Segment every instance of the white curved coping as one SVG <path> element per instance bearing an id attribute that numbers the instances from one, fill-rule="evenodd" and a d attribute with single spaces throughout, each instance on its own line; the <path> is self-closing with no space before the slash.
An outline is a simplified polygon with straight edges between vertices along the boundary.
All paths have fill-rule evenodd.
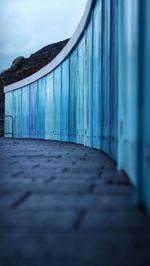
<path id="1" fill-rule="evenodd" d="M 26 78 L 14 83 L 4 87 L 4 93 L 26 86 L 34 82 L 43 77 L 51 72 L 58 66 L 62 63 L 71 52 L 77 44 L 79 42 L 80 38 L 86 27 L 90 17 L 92 11 L 92 7 L 93 7 L 96 0 L 88 0 L 85 11 L 77 28 L 75 32 L 70 40 L 58 55 L 48 64 L 30 76 Z"/>

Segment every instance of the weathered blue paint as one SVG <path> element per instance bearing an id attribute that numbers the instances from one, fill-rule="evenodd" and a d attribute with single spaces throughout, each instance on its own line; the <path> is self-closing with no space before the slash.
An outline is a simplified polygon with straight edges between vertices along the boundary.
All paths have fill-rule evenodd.
<path id="1" fill-rule="evenodd" d="M 137 128 L 138 130 L 137 123 L 138 119 L 137 118 L 137 111 L 138 105 L 137 107 L 138 77 L 138 1 L 135 0 L 131 1 L 128 0 L 123 2 L 122 6 L 123 12 L 123 25 L 121 29 L 123 32 L 122 48 L 121 46 L 122 52 L 123 64 L 121 67 L 123 72 L 122 77 L 122 82 L 120 85 L 119 90 L 121 90 L 120 97 L 121 113 L 122 117 L 121 121 L 122 141 L 121 146 L 122 144 L 122 150 L 120 155 L 121 157 L 121 168 L 126 170 L 127 173 L 131 178 L 135 186 L 137 182 L 137 149 L 138 139 Z"/>
<path id="2" fill-rule="evenodd" d="M 71 54 L 70 59 L 70 83 L 69 100 L 69 141 L 72 142 L 76 142 L 76 104 L 77 84 L 77 50 L 76 50 Z"/>
<path id="3" fill-rule="evenodd" d="M 150 22 L 150 1 L 142 1 L 139 6 L 139 14 L 141 21 L 141 32 L 140 30 L 142 41 L 140 44 L 139 48 L 141 52 L 140 58 L 139 77 L 139 108 L 140 113 L 139 120 L 139 139 L 140 143 L 139 148 L 139 157 L 138 157 L 140 164 L 139 163 L 138 187 L 138 191 L 140 194 L 140 202 L 144 203 L 144 205 L 150 214 L 150 84 L 150 75 L 149 71 L 150 63 L 150 32 L 149 28 Z"/>
<path id="4" fill-rule="evenodd" d="M 87 16 L 84 30 L 79 34 L 82 25 L 80 25 L 77 31 L 78 41 L 74 35 L 67 49 L 58 56 L 58 64 L 54 61 L 44 69 L 40 70 L 37 75 L 37 79 L 34 83 L 35 75 L 32 81 L 24 87 L 16 85 L 16 89 L 12 84 L 12 92 L 6 91 L 5 98 L 5 114 L 13 116 L 14 122 L 14 137 L 25 137 L 67 141 L 78 143 L 101 150 L 117 161 L 119 169 L 125 171 L 129 176 L 136 189 L 138 202 L 144 203 L 150 213 L 150 121 L 149 117 L 150 105 L 150 93 L 149 86 L 150 82 L 149 67 L 150 60 L 149 55 L 150 36 L 149 31 L 150 5 L 149 0 L 93 0 L 89 0 L 91 9 Z M 10 129 L 10 122 L 6 121 L 6 129 Z M 70 49 L 71 43 L 75 44 Z M 50 68 L 49 72 L 44 72 Z"/>
<path id="5" fill-rule="evenodd" d="M 51 87 L 51 77 L 52 75 L 51 74 L 47 76 L 47 79 L 46 83 L 47 85 L 45 91 L 45 139 L 51 139 L 52 137 L 51 131 L 52 129 L 52 125 L 51 120 L 53 116 L 52 111 L 52 102 L 53 102 L 51 98 L 52 91 L 51 93 L 52 90 L 53 92 L 53 83 Z M 52 78 L 52 83 L 53 81 L 53 76 Z"/>
<path id="6" fill-rule="evenodd" d="M 46 139 L 50 139 L 53 140 L 54 138 L 54 104 L 53 97 L 54 91 L 53 82 L 54 76 L 53 78 L 53 73 L 52 73 L 47 76 L 47 83 L 46 92 L 45 101 L 46 99 L 45 106 L 45 132 L 46 130 L 45 137 Z"/>
<path id="7" fill-rule="evenodd" d="M 85 119 L 84 124 L 85 124 L 84 137 L 84 144 L 87 146 L 91 147 L 92 143 L 92 84 L 93 78 L 92 80 L 93 74 L 92 62 L 93 50 L 93 18 L 91 18 L 89 24 L 87 28 L 86 37 L 86 75 L 85 79 L 86 79 L 85 83 L 84 100 L 84 110 L 85 114 L 84 115 Z"/>
<path id="8" fill-rule="evenodd" d="M 54 108 L 54 114 L 53 112 L 54 118 L 54 139 L 56 140 L 60 140 L 60 119 L 61 103 L 61 98 L 60 100 L 61 92 L 61 66 L 57 68 L 54 72 L 54 89 L 55 87 L 53 96 L 54 106 L 53 104 Z"/>
<path id="9" fill-rule="evenodd" d="M 30 107 L 29 105 L 30 115 L 30 138 L 36 138 L 38 137 L 37 130 L 37 111 L 38 113 L 37 106 L 38 98 L 37 94 L 37 90 L 38 86 L 37 82 L 35 82 L 30 85 L 30 92 L 29 90 L 30 97 L 29 95 L 30 99 L 29 101 Z"/>
<path id="10" fill-rule="evenodd" d="M 21 120 L 21 103 L 22 105 L 21 100 L 21 89 L 17 89 L 19 90 L 15 90 L 13 96 L 14 96 L 13 103 L 14 107 L 13 105 L 14 110 L 13 108 L 14 116 L 14 124 L 13 128 L 14 132 L 14 137 L 18 138 L 22 136 Z"/>
<path id="11" fill-rule="evenodd" d="M 118 67 L 119 71 L 118 76 L 118 89 L 117 87 L 118 93 L 118 142 L 117 149 L 118 147 L 117 155 L 118 169 L 121 170 L 122 168 L 122 160 L 123 142 L 123 114 L 122 101 L 123 85 L 122 87 L 123 81 L 123 77 L 124 77 L 123 73 L 124 71 L 123 67 L 124 65 L 123 48 L 124 38 L 123 25 L 124 25 L 123 20 L 123 1 L 118 0 L 118 5 Z"/>
<path id="12" fill-rule="evenodd" d="M 61 125 L 61 140 L 64 141 L 68 141 L 68 136 L 69 132 L 68 131 L 69 113 L 69 59 L 66 59 L 62 65 L 62 75 L 61 92 L 61 117 L 60 121 Z"/>
<path id="13" fill-rule="evenodd" d="M 118 28 L 119 30 L 118 25 L 119 21 L 118 16 L 118 0 L 115 0 L 111 1 L 111 11 L 110 40 L 110 46 L 111 44 L 110 51 L 110 123 L 109 121 L 110 127 L 110 133 L 109 150 L 110 156 L 115 160 L 117 160 L 117 155 L 118 130 Z"/>
<path id="14" fill-rule="evenodd" d="M 30 121 L 29 108 L 29 86 L 25 86 L 27 87 L 23 87 L 21 91 L 21 99 L 22 103 L 21 110 L 21 124 L 22 132 L 21 137 L 24 138 L 29 138 L 29 125 Z"/>
<path id="15" fill-rule="evenodd" d="M 83 144 L 84 144 L 84 91 L 86 86 L 85 73 L 86 75 L 85 64 L 85 55 L 86 57 L 85 50 L 85 35 L 84 35 L 77 49 L 78 54 L 78 58 L 77 75 L 77 83 L 76 100 L 77 98 L 76 107 L 76 143 Z"/>
<path id="16" fill-rule="evenodd" d="M 8 93 L 5 96 L 5 117 L 6 115 L 5 122 L 5 137 L 9 138 L 12 137 L 11 131 L 12 132 L 13 130 L 13 123 L 12 119 L 14 119 L 14 111 L 13 96 L 14 92 L 12 91 Z M 10 116 L 13 118 L 8 117 L 6 116 Z"/>
<path id="17" fill-rule="evenodd" d="M 102 87 L 102 92 L 101 96 L 102 104 L 102 127 L 101 125 L 102 133 L 102 150 L 107 153 L 110 154 L 109 146 L 110 136 L 110 24 L 111 14 L 110 10 L 111 4 L 110 0 L 105 0 L 107 1 L 103 1 L 103 19 L 102 38 Z"/>
<path id="18" fill-rule="evenodd" d="M 44 139 L 45 137 L 45 98 L 47 83 L 47 78 L 45 77 L 41 79 L 38 82 L 37 99 L 37 108 L 38 112 L 37 113 L 37 135 L 39 139 Z"/>
<path id="19" fill-rule="evenodd" d="M 101 132 L 100 128 L 101 124 L 101 64 L 99 63 L 102 59 L 101 49 L 102 35 L 101 37 L 102 25 L 102 0 L 98 0 L 96 4 L 93 15 L 93 66 L 92 64 L 93 71 L 93 75 L 92 102 L 93 113 L 92 120 L 92 146 L 95 148 L 100 149 L 101 143 Z"/>

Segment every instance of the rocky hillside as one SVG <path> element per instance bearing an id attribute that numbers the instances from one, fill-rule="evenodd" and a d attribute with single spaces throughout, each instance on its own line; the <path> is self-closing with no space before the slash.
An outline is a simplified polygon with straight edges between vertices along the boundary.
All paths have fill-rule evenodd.
<path id="1" fill-rule="evenodd" d="M 4 86 L 8 85 L 15 82 L 27 77 L 39 70 L 54 59 L 61 50 L 62 50 L 69 40 L 69 39 L 63 41 L 46 46 L 30 56 L 29 58 L 19 57 L 14 60 L 11 66 L 8 70 L 3 71 L 0 75 L 0 117 L 4 117 L 4 95 L 3 90 Z"/>

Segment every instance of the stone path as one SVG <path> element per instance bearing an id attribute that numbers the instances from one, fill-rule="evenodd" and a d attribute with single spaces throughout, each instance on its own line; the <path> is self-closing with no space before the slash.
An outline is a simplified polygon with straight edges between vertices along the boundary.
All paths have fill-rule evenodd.
<path id="1" fill-rule="evenodd" d="M 150 266 L 150 224 L 147 217 L 143 213 L 136 209 L 133 203 L 134 199 L 134 192 L 126 176 L 122 173 L 117 172 L 115 163 L 102 153 L 79 145 L 55 142 L 51 141 L 31 140 L 18 140 L 0 139 L 0 266 L 118 266 Z"/>

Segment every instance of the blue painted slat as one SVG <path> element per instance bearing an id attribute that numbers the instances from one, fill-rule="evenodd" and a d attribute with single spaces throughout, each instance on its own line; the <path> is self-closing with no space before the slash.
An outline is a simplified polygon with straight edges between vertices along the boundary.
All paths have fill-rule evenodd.
<path id="1" fill-rule="evenodd" d="M 14 92 L 12 91 L 7 93 L 6 92 L 5 99 L 5 114 L 6 116 L 10 116 L 13 118 L 7 117 L 5 119 L 5 137 L 10 138 L 12 137 L 13 126 L 12 122 L 13 123 L 12 119 L 14 120 L 13 99 L 13 94 Z"/>
<path id="2" fill-rule="evenodd" d="M 132 181 L 135 185 L 137 181 L 137 146 L 138 136 L 137 132 L 138 128 L 137 119 L 138 85 L 138 1 L 135 0 L 131 1 L 127 0 L 121 4 L 123 24 L 122 23 L 121 31 L 123 32 L 122 37 L 121 47 L 120 47 L 122 55 L 121 70 L 122 68 L 122 79 L 119 88 L 121 90 L 120 95 L 119 102 L 120 100 L 121 118 L 119 113 L 120 126 L 122 142 L 118 145 L 121 145 L 120 153 L 121 159 L 121 166 L 131 178 Z"/>
<path id="3" fill-rule="evenodd" d="M 70 81 L 69 101 L 69 141 L 72 142 L 76 142 L 76 102 L 77 84 L 77 50 L 74 50 L 70 57 Z"/>
<path id="4" fill-rule="evenodd" d="M 14 107 L 13 106 L 14 110 L 14 137 L 17 138 L 21 137 L 22 132 L 21 115 L 21 89 L 16 89 L 18 90 L 15 90 L 13 95 L 14 97 L 13 101 Z"/>
<path id="5" fill-rule="evenodd" d="M 37 111 L 38 113 L 37 106 L 38 101 L 37 90 L 37 86 L 38 88 L 37 82 L 35 82 L 31 84 L 30 85 L 29 95 L 30 99 L 30 108 L 29 106 L 30 110 L 30 138 L 37 138 L 38 134 L 37 133 Z"/>
<path id="6" fill-rule="evenodd" d="M 21 137 L 24 138 L 29 138 L 29 123 L 30 119 L 29 112 L 29 86 L 28 86 L 21 88 L 21 96 L 22 100 L 21 98 L 22 104 L 21 113 L 22 125 L 21 123 L 22 128 L 22 132 Z"/>
<path id="7" fill-rule="evenodd" d="M 94 15 L 93 26 L 93 80 L 92 97 L 93 101 L 92 103 L 93 107 L 92 116 L 92 146 L 95 148 L 100 149 L 101 143 L 101 133 L 100 129 L 101 119 L 101 63 L 100 65 L 101 59 L 101 41 L 102 41 L 101 37 L 102 17 L 102 1 L 100 0 L 96 2 L 96 4 L 93 15 Z"/>
<path id="8" fill-rule="evenodd" d="M 37 116 L 37 134 L 39 139 L 44 139 L 45 137 L 45 95 L 46 91 L 47 81 L 46 77 L 43 78 L 39 80 L 38 81 L 37 101 L 37 111 L 38 109 Z"/>
<path id="9" fill-rule="evenodd" d="M 107 153 L 109 153 L 110 129 L 110 13 L 111 1 L 109 0 L 105 0 L 107 1 L 103 1 L 103 21 L 102 44 L 102 71 L 102 96 L 101 94 L 102 100 L 102 128 L 101 126 L 102 132 L 102 150 Z"/>
<path id="10" fill-rule="evenodd" d="M 124 13 L 123 1 L 119 1 L 118 4 L 118 71 L 119 69 L 118 74 L 118 150 L 117 154 L 118 154 L 117 160 L 118 164 L 118 169 L 121 170 L 123 165 L 123 155 L 122 157 L 123 150 L 123 123 L 124 119 L 123 104 L 122 100 L 123 100 L 122 96 L 123 92 L 124 76 L 124 58 L 123 54 L 124 48 L 124 37 L 125 39 L 124 30 L 124 24 L 123 11 Z"/>
<path id="11" fill-rule="evenodd" d="M 50 137 L 53 141 L 54 137 L 54 73 L 52 72 L 49 77 L 50 94 Z"/>
<path id="12" fill-rule="evenodd" d="M 77 116 L 76 120 L 77 124 L 76 125 L 76 135 L 77 135 L 76 139 L 76 143 L 84 144 L 84 93 L 86 85 L 86 81 L 85 76 L 86 72 L 85 67 L 86 60 L 85 47 L 85 35 L 84 35 L 77 49 L 78 57 L 77 76 L 77 99 L 76 112 Z"/>
<path id="13" fill-rule="evenodd" d="M 53 97 L 54 105 L 54 114 L 53 112 L 54 116 L 53 118 L 54 120 L 54 139 L 56 140 L 60 140 L 60 110 L 61 98 L 60 100 L 61 92 L 61 66 L 57 68 L 54 72 L 54 93 Z"/>
<path id="14" fill-rule="evenodd" d="M 69 130 L 68 126 L 69 118 L 69 84 L 69 59 L 67 59 L 62 65 L 62 75 L 61 92 L 61 117 L 60 121 L 61 125 L 61 140 L 64 141 L 68 141 L 68 136 Z"/>
<path id="15" fill-rule="evenodd" d="M 143 79 L 141 82 L 141 75 L 140 78 L 140 85 L 139 90 L 140 88 L 139 103 L 139 114 L 140 112 L 139 121 L 139 126 L 140 136 L 141 142 L 139 146 L 139 166 L 140 168 L 139 181 L 138 185 L 140 186 L 138 190 L 140 192 L 140 198 L 142 195 L 142 203 L 146 206 L 146 210 L 150 213 L 150 75 L 149 71 L 150 57 L 150 51 L 149 53 L 150 45 L 150 32 L 149 28 L 150 22 L 150 1 L 140 1 L 140 7 L 142 19 L 141 31 L 142 30 L 140 38 L 141 42 L 141 51 L 143 54 L 143 63 L 140 67 L 140 74 L 143 73 Z"/>
<path id="16" fill-rule="evenodd" d="M 92 125 L 91 127 L 92 121 L 92 75 L 93 71 L 92 64 L 92 60 L 93 42 L 92 44 L 93 36 L 93 30 L 92 32 L 93 26 L 93 16 L 90 20 L 87 30 L 86 35 L 86 76 L 85 78 L 86 82 L 84 94 L 85 96 L 84 104 L 85 116 L 85 124 L 84 139 L 84 143 L 85 145 L 90 147 L 92 144 Z"/>
<path id="17" fill-rule="evenodd" d="M 53 74 L 48 74 L 50 75 L 47 75 L 46 89 L 45 94 L 45 139 L 53 139 Z"/>
<path id="18" fill-rule="evenodd" d="M 110 123 L 110 143 L 109 152 L 111 157 L 115 160 L 117 160 L 117 152 L 118 132 L 118 0 L 112 0 L 111 3 L 111 41 L 110 54 L 111 52 L 110 65 Z"/>

